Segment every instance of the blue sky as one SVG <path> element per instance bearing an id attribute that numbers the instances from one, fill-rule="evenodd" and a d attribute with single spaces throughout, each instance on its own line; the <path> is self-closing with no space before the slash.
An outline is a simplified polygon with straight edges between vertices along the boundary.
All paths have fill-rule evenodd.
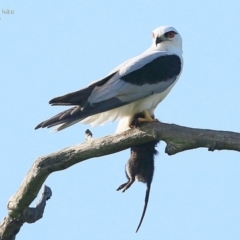
<path id="1" fill-rule="evenodd" d="M 111 134 L 115 131 L 116 123 L 111 123 L 101 127 L 91 128 L 85 125 L 77 124 L 59 133 L 53 133 L 45 129 L 36 131 L 33 128 L 41 121 L 59 112 L 62 108 L 49 106 L 48 101 L 52 98 L 79 89 L 104 76 L 117 65 L 131 57 L 138 55 L 151 45 L 151 31 L 160 25 L 172 25 L 180 32 L 183 39 L 184 69 L 180 79 L 166 99 L 157 108 L 156 115 L 161 121 L 191 127 L 240 132 L 239 116 L 240 62 L 240 6 L 239 1 L 172 1 L 164 2 L 155 0 L 149 1 L 72 1 L 68 2 L 50 1 L 2 1 L 0 7 L 1 52 L 0 57 L 1 86 L 0 91 L 1 113 L 0 127 L 1 137 L 1 181 L 0 216 L 2 220 L 7 213 L 6 206 L 9 198 L 17 191 L 24 177 L 37 157 L 83 142 L 85 129 L 90 128 L 96 138 Z M 83 162 L 64 171 L 53 173 L 46 181 L 53 191 L 53 195 L 46 208 L 43 219 L 33 224 L 25 224 L 17 236 L 18 240 L 39 239 L 86 239 L 137 239 L 192 240 L 205 239 L 232 240 L 239 239 L 240 231 L 240 191 L 239 187 L 240 177 L 239 153 L 230 151 L 209 152 L 205 149 L 199 149 L 168 156 L 164 153 L 165 143 L 161 142 L 158 148 L 159 155 L 156 159 L 156 167 L 147 212 L 139 232 L 134 234 L 142 212 L 146 187 L 143 183 L 136 183 L 124 194 L 116 192 L 116 188 L 125 181 L 124 166 L 129 157 L 129 150 Z M 14 10 L 14 14 L 3 14 L 2 9 Z"/>

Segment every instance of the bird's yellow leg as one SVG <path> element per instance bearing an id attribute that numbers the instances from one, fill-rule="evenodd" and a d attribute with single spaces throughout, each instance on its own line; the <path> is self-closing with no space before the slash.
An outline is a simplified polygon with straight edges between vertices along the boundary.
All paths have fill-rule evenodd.
<path id="1" fill-rule="evenodd" d="M 142 112 L 144 116 L 144 118 L 140 117 L 138 119 L 139 122 L 157 122 L 158 120 L 157 119 L 153 119 L 149 113 L 148 111 L 144 111 Z"/>

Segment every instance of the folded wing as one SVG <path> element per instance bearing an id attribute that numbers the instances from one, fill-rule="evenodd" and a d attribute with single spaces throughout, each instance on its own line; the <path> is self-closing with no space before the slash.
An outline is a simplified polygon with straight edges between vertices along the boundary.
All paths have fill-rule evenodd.
<path id="1" fill-rule="evenodd" d="M 176 55 L 170 55 L 165 52 L 156 51 L 151 53 L 145 53 L 137 57 L 131 59 L 127 61 L 118 68 L 113 71 L 106 77 L 94 83 L 83 89 L 53 99 L 48 102 L 52 105 L 59 105 L 74 106 L 37 125 L 35 129 L 47 127 L 51 127 L 62 124 L 57 130 L 61 130 L 74 124 L 90 116 L 110 110 L 121 107 L 138 100 L 143 99 L 151 95 L 161 93 L 174 83 L 181 71 L 181 59 Z"/>

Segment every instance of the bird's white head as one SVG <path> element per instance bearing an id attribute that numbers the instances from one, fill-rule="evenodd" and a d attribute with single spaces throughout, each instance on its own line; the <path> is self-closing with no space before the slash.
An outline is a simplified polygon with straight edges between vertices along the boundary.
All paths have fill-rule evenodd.
<path id="1" fill-rule="evenodd" d="M 152 47 L 154 47 L 158 50 L 165 51 L 173 52 L 180 51 L 178 52 L 182 53 L 182 39 L 180 35 L 176 29 L 170 26 L 163 26 L 156 28 L 152 33 L 153 44 Z"/>

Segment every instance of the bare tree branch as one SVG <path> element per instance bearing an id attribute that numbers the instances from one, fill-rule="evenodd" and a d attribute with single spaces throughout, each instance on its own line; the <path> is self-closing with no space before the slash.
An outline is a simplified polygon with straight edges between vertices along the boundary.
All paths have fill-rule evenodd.
<path id="1" fill-rule="evenodd" d="M 91 138 L 91 132 L 86 131 L 87 142 L 71 147 L 66 148 L 54 153 L 41 157 L 37 159 L 25 177 L 24 181 L 15 195 L 10 198 L 8 205 L 8 215 L 0 226 L 0 239 L 15 239 L 13 238 L 3 238 L 4 234 L 6 230 L 6 226 L 10 225 L 13 220 L 18 224 L 18 231 L 12 230 L 12 234 L 17 233 L 24 222 L 23 218 L 25 213 L 30 211 L 29 206 L 36 197 L 41 187 L 49 175 L 53 172 L 66 169 L 77 163 L 94 157 L 98 157 L 118 152 L 131 147 L 131 146 L 140 144 L 154 140 L 163 140 L 167 144 L 165 152 L 170 155 L 187 150 L 204 147 L 211 151 L 218 150 L 231 150 L 240 151 L 240 134 L 232 132 L 189 128 L 171 124 L 159 123 L 149 123 L 143 124 L 137 129 L 132 129 L 117 135 L 109 136 L 95 140 Z M 42 215 L 37 215 L 33 214 L 37 221 Z"/>
<path id="2" fill-rule="evenodd" d="M 38 203 L 35 208 L 31 208 L 31 207 L 26 208 L 23 212 L 23 218 L 25 222 L 29 223 L 33 223 L 42 218 L 46 204 L 46 201 L 50 199 L 52 195 L 52 191 L 51 190 L 48 186 L 44 185 L 44 187 L 42 195 Z"/>
<path id="3" fill-rule="evenodd" d="M 42 218 L 44 210 L 46 205 L 46 201 L 49 200 L 52 195 L 51 189 L 45 185 L 44 184 L 43 192 L 41 197 L 38 203 L 35 208 L 32 208 L 28 207 L 24 210 L 22 215 L 18 218 L 13 218 L 9 215 L 6 217 L 4 219 L 0 225 L 0 239 L 3 240 L 14 240 L 17 234 L 22 226 L 25 222 L 30 223 L 32 223 Z"/>

